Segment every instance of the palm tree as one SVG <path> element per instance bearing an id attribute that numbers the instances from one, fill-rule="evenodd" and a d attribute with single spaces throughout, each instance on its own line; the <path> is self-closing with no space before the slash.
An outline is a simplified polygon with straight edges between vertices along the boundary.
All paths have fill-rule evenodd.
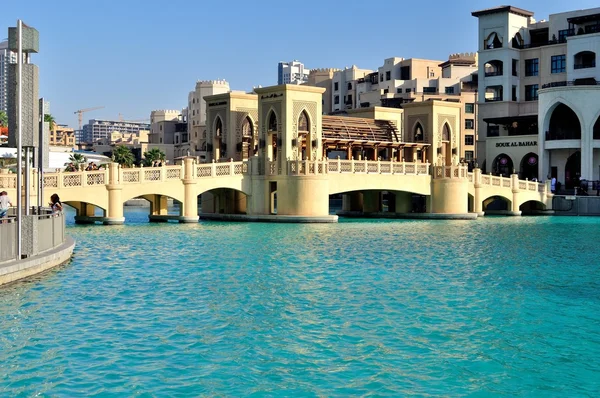
<path id="1" fill-rule="evenodd" d="M 6 112 L 2 111 L 0 111 L 0 126 L 7 127 L 8 125 L 8 118 Z"/>
<path id="2" fill-rule="evenodd" d="M 123 166 L 130 167 L 134 164 L 135 158 L 133 154 L 127 146 L 121 145 L 114 148 L 112 153 L 112 157 L 114 162 L 118 163 Z"/>
<path id="3" fill-rule="evenodd" d="M 144 165 L 150 167 L 155 161 L 159 161 L 164 162 L 166 157 L 164 152 L 162 151 L 158 148 L 153 148 L 148 151 L 149 152 L 144 152 Z"/>
<path id="4" fill-rule="evenodd" d="M 69 158 L 69 162 L 74 164 L 77 168 L 78 169 L 80 168 L 79 165 L 87 163 L 87 158 L 83 155 L 79 153 L 72 153 Z M 64 164 L 67 165 L 68 163 Z"/>
<path id="5" fill-rule="evenodd" d="M 55 120 L 51 114 L 45 114 L 44 117 L 44 122 L 48 122 L 50 131 L 52 131 L 54 128 L 56 124 Z"/>

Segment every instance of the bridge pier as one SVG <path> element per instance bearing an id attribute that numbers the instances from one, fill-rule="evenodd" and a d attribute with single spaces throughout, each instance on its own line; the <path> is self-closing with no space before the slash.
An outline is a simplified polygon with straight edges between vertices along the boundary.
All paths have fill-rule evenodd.
<path id="1" fill-rule="evenodd" d="M 396 191 L 398 192 L 394 192 L 395 208 L 395 213 L 400 214 L 406 214 L 412 212 L 412 194 L 407 192 Z"/>
<path id="2" fill-rule="evenodd" d="M 184 185 L 184 201 L 182 204 L 181 209 L 182 213 L 178 219 L 180 223 L 197 223 L 199 219 L 195 186 L 197 182 L 194 178 L 194 166 L 193 159 L 188 157 L 184 159 L 184 178 L 182 181 Z"/>
<path id="3" fill-rule="evenodd" d="M 109 163 L 108 176 L 109 182 L 106 186 L 108 193 L 108 206 L 107 217 L 102 220 L 104 225 L 119 225 L 124 223 L 125 219 L 123 215 L 123 209 L 122 192 L 123 186 L 119 182 L 119 165 L 116 163 Z"/>
<path id="4" fill-rule="evenodd" d="M 364 191 L 363 194 L 363 213 L 377 213 L 382 212 L 383 208 L 382 203 L 382 191 Z"/>
<path id="5" fill-rule="evenodd" d="M 483 203 L 481 181 L 481 169 L 475 168 L 473 171 L 474 195 L 473 212 L 479 216 L 484 216 L 483 207 Z"/>

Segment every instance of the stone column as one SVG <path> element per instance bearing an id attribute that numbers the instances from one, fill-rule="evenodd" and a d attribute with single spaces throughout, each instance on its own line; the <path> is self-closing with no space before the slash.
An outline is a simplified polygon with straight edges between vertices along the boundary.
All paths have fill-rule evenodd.
<path id="1" fill-rule="evenodd" d="M 194 223 L 198 222 L 199 216 L 198 217 L 197 199 L 195 186 L 197 183 L 193 176 L 193 166 L 194 168 L 193 158 L 184 158 L 184 178 L 182 181 L 184 185 L 184 201 L 182 204 L 183 213 L 179 219 L 179 223 Z"/>
<path id="2" fill-rule="evenodd" d="M 108 215 L 103 221 L 103 225 L 116 225 L 123 224 L 125 220 L 123 213 L 122 188 L 119 179 L 119 165 L 116 163 L 109 163 L 109 168 L 108 172 L 109 182 L 106 186 L 108 193 L 108 207 L 107 211 Z"/>
<path id="3" fill-rule="evenodd" d="M 482 199 L 483 201 L 481 190 L 482 192 L 481 183 L 481 169 L 475 168 L 473 171 L 474 195 L 473 211 L 479 216 L 483 216 L 484 214 L 482 207 Z"/>
<path id="4" fill-rule="evenodd" d="M 511 174 L 510 179 L 511 177 L 512 192 L 513 194 L 511 211 L 509 215 L 517 216 L 521 216 L 521 211 L 519 209 L 519 181 L 518 174 Z"/>

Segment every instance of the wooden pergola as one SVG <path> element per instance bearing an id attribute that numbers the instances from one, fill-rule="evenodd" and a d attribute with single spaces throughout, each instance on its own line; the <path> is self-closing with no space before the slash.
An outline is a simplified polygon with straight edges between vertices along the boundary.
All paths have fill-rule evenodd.
<path id="1" fill-rule="evenodd" d="M 431 145 L 423 143 L 407 143 L 401 141 L 401 135 L 392 121 L 363 118 L 323 115 L 322 120 L 322 139 L 324 154 L 329 150 L 346 151 L 348 160 L 352 158 L 355 151 L 360 151 L 361 155 L 366 149 L 365 157 L 371 160 L 377 160 L 381 150 L 385 150 L 386 158 L 390 159 L 395 158 L 400 162 L 404 158 L 405 148 L 421 150 L 421 160 L 426 161 L 426 153 L 423 149 Z"/>

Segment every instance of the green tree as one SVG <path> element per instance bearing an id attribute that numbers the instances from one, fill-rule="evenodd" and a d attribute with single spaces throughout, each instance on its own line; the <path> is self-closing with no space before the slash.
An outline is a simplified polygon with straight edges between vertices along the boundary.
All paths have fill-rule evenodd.
<path id="1" fill-rule="evenodd" d="M 5 111 L 0 111 L 0 126 L 7 127 L 8 125 L 8 117 Z"/>
<path id="2" fill-rule="evenodd" d="M 148 167 L 152 166 L 153 162 L 158 161 L 164 162 L 166 158 L 165 153 L 158 148 L 153 148 L 148 151 L 144 153 L 144 165 Z"/>
<path id="3" fill-rule="evenodd" d="M 134 164 L 135 158 L 133 154 L 130 149 L 126 146 L 120 145 L 113 150 L 112 155 L 113 161 L 121 165 L 121 166 L 130 167 Z"/>
<path id="4" fill-rule="evenodd" d="M 44 122 L 48 122 L 49 124 L 49 129 L 52 130 L 56 124 L 54 117 L 50 114 L 45 114 L 44 117 Z"/>
<path id="5" fill-rule="evenodd" d="M 79 153 L 72 153 L 69 158 L 69 162 L 74 164 L 79 170 L 79 165 L 87 163 L 87 158 L 83 155 Z M 68 163 L 64 164 L 67 165 Z"/>

